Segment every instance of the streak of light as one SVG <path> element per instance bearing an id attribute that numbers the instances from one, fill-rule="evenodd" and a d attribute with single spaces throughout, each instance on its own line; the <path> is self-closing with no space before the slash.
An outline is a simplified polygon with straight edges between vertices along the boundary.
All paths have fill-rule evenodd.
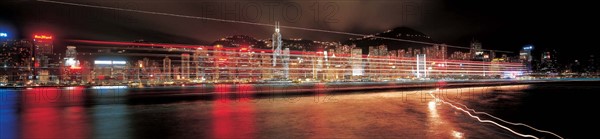
<path id="1" fill-rule="evenodd" d="M 481 114 L 486 115 L 495 119 L 503 122 L 509 124 L 519 126 L 524 126 L 536 131 L 550 134 L 557 137 L 561 139 L 565 139 L 563 137 L 559 136 L 559 135 L 549 131 L 543 130 L 538 129 L 523 123 L 516 123 L 510 122 L 494 116 L 485 112 L 479 112 L 466 106 L 466 105 L 455 102 L 457 105 L 461 105 L 462 106 L 466 109 L 475 113 L 476 114 Z"/>
<path id="2" fill-rule="evenodd" d="M 469 111 L 455 105 L 442 99 L 437 98 L 433 93 L 440 90 L 439 89 L 438 87 L 436 90 L 429 91 L 428 94 L 437 101 L 441 102 L 450 106 L 455 109 L 463 112 L 470 116 L 470 117 L 475 119 L 483 123 L 490 123 L 496 125 L 496 126 L 504 129 L 516 135 L 523 137 L 538 139 L 540 139 L 537 137 L 532 135 L 524 134 L 517 132 L 510 128 L 497 123 L 491 120 L 482 120 L 480 117 L 473 114 Z"/>

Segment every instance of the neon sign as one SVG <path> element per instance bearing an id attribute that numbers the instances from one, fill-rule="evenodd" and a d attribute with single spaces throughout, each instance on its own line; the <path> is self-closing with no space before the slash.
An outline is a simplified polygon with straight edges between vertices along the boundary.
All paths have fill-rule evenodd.
<path id="1" fill-rule="evenodd" d="M 37 39 L 49 40 L 53 38 L 52 36 L 42 35 L 34 35 L 34 38 Z"/>

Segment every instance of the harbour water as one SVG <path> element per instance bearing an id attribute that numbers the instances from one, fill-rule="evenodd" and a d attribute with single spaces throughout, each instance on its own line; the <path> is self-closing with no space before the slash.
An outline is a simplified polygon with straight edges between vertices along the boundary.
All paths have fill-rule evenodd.
<path id="1" fill-rule="evenodd" d="M 527 124 L 538 129 L 549 131 L 567 138 L 582 138 L 596 135 L 591 130 L 582 127 L 598 122 L 593 111 L 595 107 L 594 103 L 600 91 L 599 82 L 560 82 L 554 83 L 448 88 L 437 88 L 347 91 L 334 93 L 322 91 L 306 91 L 294 95 L 273 93 L 256 94 L 257 85 L 246 84 L 214 86 L 208 94 L 205 87 L 184 87 L 137 89 L 122 87 L 77 87 L 16 89 L 4 88 L 0 89 L 0 138 L 195 138 L 520 138 L 520 136 L 494 124 L 479 121 L 463 111 L 442 102 L 451 102 L 456 105 L 463 104 L 479 112 L 485 112 L 507 121 Z M 510 125 L 481 114 L 473 114 L 484 120 L 491 120 L 519 133 L 548 138 L 555 138 L 552 134 L 538 132 L 522 126 Z M 316 85 L 311 88 L 327 87 Z"/>

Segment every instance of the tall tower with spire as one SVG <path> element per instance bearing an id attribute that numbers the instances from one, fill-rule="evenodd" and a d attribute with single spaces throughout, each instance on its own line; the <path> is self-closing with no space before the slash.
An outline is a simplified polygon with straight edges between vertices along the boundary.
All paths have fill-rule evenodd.
<path id="1" fill-rule="evenodd" d="M 278 56 L 281 60 L 282 48 L 282 40 L 279 27 L 279 23 L 277 21 L 275 24 L 275 32 L 272 36 L 272 41 L 273 59 L 272 57 L 273 66 L 276 66 L 277 64 L 277 62 Z"/>

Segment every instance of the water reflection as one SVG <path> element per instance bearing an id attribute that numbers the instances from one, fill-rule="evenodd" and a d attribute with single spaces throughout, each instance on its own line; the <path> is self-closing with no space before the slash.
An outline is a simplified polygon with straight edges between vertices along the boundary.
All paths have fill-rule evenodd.
<path id="1" fill-rule="evenodd" d="M 22 111 L 20 116 L 20 132 L 21 138 L 46 138 L 53 137 L 76 138 L 83 138 L 89 136 L 89 122 L 85 109 L 82 104 L 82 100 L 84 96 L 83 89 L 75 88 L 70 88 L 63 90 L 60 88 L 35 88 L 31 89 L 28 89 L 23 92 L 23 100 L 20 106 Z"/>
<path id="2" fill-rule="evenodd" d="M 216 101 L 213 101 L 212 106 L 212 110 L 211 114 L 212 118 L 212 138 L 237 138 L 241 137 L 248 138 L 254 138 L 255 128 L 255 116 L 254 103 L 250 102 L 252 96 L 248 94 L 251 89 L 252 91 L 252 86 L 243 84 L 241 85 L 234 86 L 230 85 L 220 85 L 215 88 L 215 91 L 217 95 Z M 233 88 L 236 89 L 234 93 L 229 90 Z"/>
<path id="3" fill-rule="evenodd" d="M 17 106 L 19 96 L 19 92 L 15 91 L 11 89 L 6 89 L 0 88 L 0 132 L 1 138 L 16 138 L 17 136 L 17 132 L 18 132 L 16 127 L 18 126 L 18 112 L 16 108 Z"/>
<path id="4" fill-rule="evenodd" d="M 130 138 L 134 137 L 155 138 L 167 137 L 182 138 L 334 138 L 368 138 L 372 137 L 389 138 L 415 137 L 438 138 L 466 138 L 481 132 L 488 132 L 495 129 L 479 128 L 485 126 L 478 123 L 469 123 L 470 119 L 446 106 L 430 98 L 420 98 L 418 94 L 391 92 L 332 95 L 326 90 L 332 90 L 325 84 L 317 84 L 310 86 L 280 86 L 270 87 L 252 84 L 191 86 L 184 88 L 152 88 L 134 89 L 121 86 L 85 88 L 84 87 L 13 89 L 1 89 L 0 114 L 1 132 L 3 137 L 10 138 Z M 311 95 L 287 96 L 275 91 L 284 89 L 305 91 L 310 88 L 317 90 L 309 93 Z M 268 92 L 275 96 L 256 98 L 256 92 Z M 494 133 L 486 136 L 497 137 Z M 215 94 L 206 95 L 211 92 Z"/>
<path id="5" fill-rule="evenodd" d="M 125 100 L 124 96 L 126 96 L 127 92 L 126 88 L 122 87 L 105 87 L 103 88 L 93 88 L 89 93 L 93 98 L 92 100 L 95 105 L 91 108 L 91 115 L 93 120 L 94 136 L 92 137 L 103 138 L 126 138 L 131 137 L 131 124 L 129 114 L 130 114 L 128 106 L 124 104 Z"/>
<path id="6" fill-rule="evenodd" d="M 439 110 L 441 110 L 447 107 L 442 107 L 440 100 L 436 99 L 433 99 L 427 103 L 427 108 L 429 113 L 428 118 L 428 127 L 429 137 L 432 138 L 451 137 L 458 138 L 462 138 L 463 136 L 462 132 L 455 131 L 453 123 L 455 122 L 444 119 L 449 116 L 443 115 L 441 115 Z M 451 114 L 454 112 L 444 112 L 444 114 Z M 448 111 L 453 111 L 451 110 L 445 110 Z"/>

